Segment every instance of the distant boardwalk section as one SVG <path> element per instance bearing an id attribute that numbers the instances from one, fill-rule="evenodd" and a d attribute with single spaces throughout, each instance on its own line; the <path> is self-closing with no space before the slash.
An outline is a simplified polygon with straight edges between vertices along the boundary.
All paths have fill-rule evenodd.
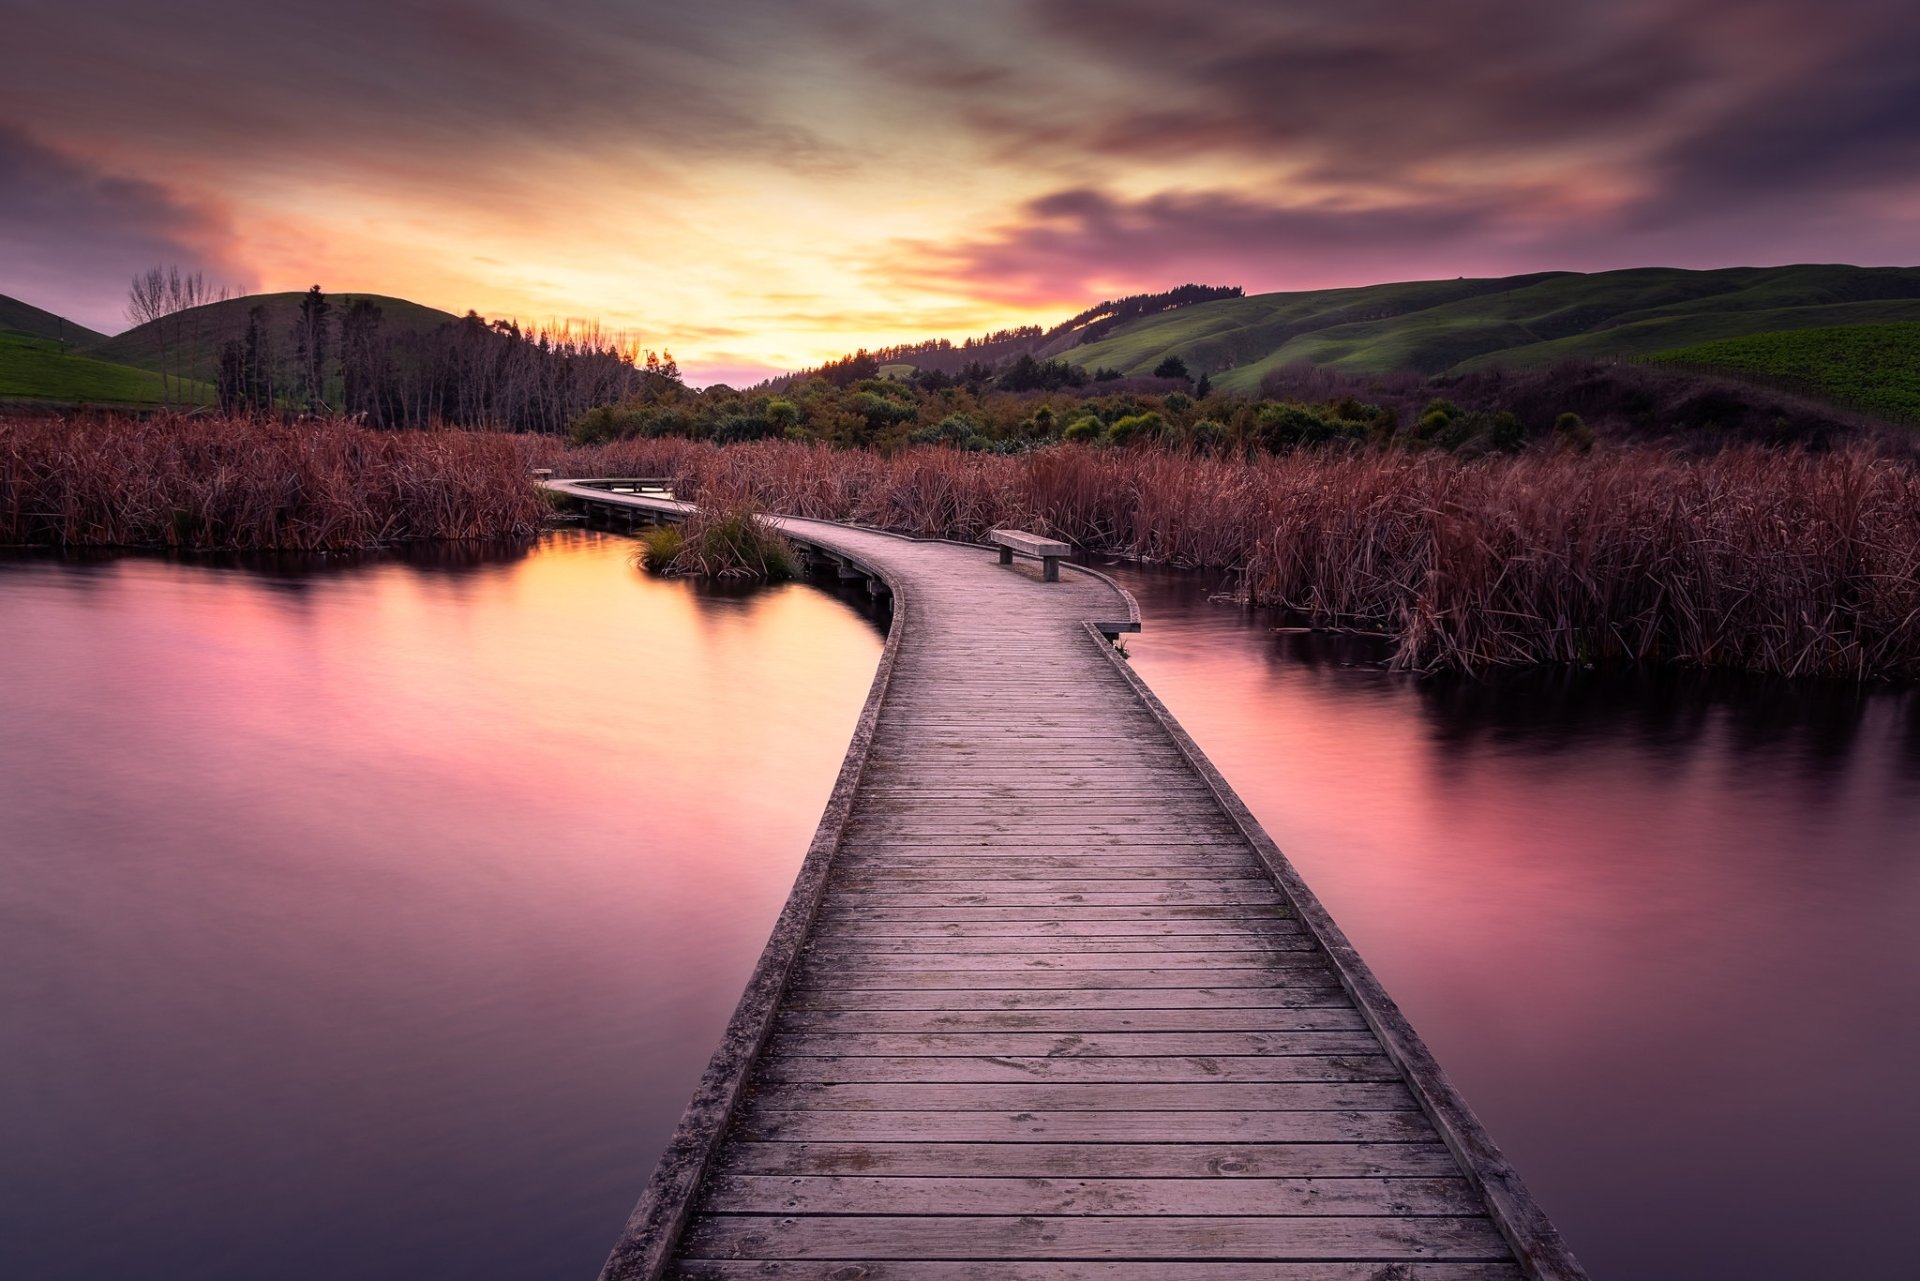
<path id="1" fill-rule="evenodd" d="M 1510 1281 L 1585 1275 L 1359 957 L 1217 772 L 1103 637 L 1138 626 L 1132 598 L 1102 576 L 1068 565 L 1054 583 L 1033 560 L 1001 565 L 994 548 L 918 541 L 818 521 L 785 520 L 790 536 L 892 591 L 895 617 L 880 667 L 817 837 L 731 1025 L 604 1273 L 608 1279 L 911 1281 L 1178 1281 Z M 675 513 L 670 499 L 583 482 L 551 482 L 552 489 L 621 513 Z"/>

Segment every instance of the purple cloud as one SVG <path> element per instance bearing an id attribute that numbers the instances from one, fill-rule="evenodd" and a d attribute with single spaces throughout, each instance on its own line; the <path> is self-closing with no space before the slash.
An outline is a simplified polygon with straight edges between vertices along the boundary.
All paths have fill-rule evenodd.
<path id="1" fill-rule="evenodd" d="M 177 264 L 184 270 L 205 270 L 213 279 L 245 287 L 252 281 L 231 259 L 232 231 L 219 208 L 188 199 L 157 183 L 110 174 L 44 145 L 16 129 L 0 127 L 0 245 L 0 291 L 94 328 L 112 333 L 127 326 L 122 306 L 132 276 L 157 264 Z"/>

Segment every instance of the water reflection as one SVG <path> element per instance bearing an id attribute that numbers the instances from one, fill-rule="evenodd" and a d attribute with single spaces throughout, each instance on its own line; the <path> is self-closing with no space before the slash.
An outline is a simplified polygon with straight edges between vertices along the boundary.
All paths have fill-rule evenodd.
<path id="1" fill-rule="evenodd" d="M 597 1266 L 731 1009 L 811 834 L 878 656 L 881 634 L 863 596 L 697 589 L 634 574 L 625 540 L 569 533 L 499 555 L 174 563 L 150 558 L 14 558 L 0 577 L 0 1274 L 30 1278 L 584 1277 Z M 1427 682 L 1382 672 L 1377 641 L 1271 632 L 1269 622 L 1207 602 L 1218 581 L 1118 569 L 1142 596 L 1147 625 L 1132 660 L 1214 757 L 1328 902 L 1600 1278 L 1902 1276 L 1920 1113 L 1907 1066 L 1919 1052 L 1920 702 L 1914 694 L 1712 676 L 1551 672 Z"/>
<path id="2" fill-rule="evenodd" d="M 634 573 L 625 540 L 564 533 L 528 550 L 180 563 L 151 558 L 15 558 L 0 569 L 0 1129 L 0 1274 L 10 1278 L 556 1277 L 592 1276 L 725 1023 L 809 840 L 876 663 L 882 636 L 861 599 L 842 601 L 802 586 L 720 597 Z"/>
<path id="3" fill-rule="evenodd" d="M 1537 672 L 1480 680 L 1421 680 L 1385 673 L 1364 641 L 1274 634 L 1269 621 L 1203 602 L 1214 584 L 1184 576 L 1114 569 L 1141 597 L 1147 628 L 1131 645 L 1135 665 L 1226 773 L 1353 937 L 1598 1278 L 1797 1278 L 1904 1274 L 1920 1115 L 1909 1068 L 1919 1050 L 1920 780 L 1914 693 L 1724 675 Z"/>

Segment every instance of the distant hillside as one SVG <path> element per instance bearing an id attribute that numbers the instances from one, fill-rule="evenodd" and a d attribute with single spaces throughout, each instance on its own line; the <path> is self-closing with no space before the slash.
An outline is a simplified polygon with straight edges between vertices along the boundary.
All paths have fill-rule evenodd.
<path id="1" fill-rule="evenodd" d="M 106 336 L 50 312 L 4 295 L 0 295 L 0 332 L 10 331 L 49 340 L 78 348 L 105 341 Z"/>
<path id="2" fill-rule="evenodd" d="M 1166 354 L 1179 354 L 1194 372 L 1207 371 L 1220 389 L 1255 393 L 1267 372 L 1295 364 L 1362 372 L 1410 371 L 1427 375 L 1499 365 L 1538 365 L 1569 357 L 1644 355 L 1704 342 L 1763 332 L 1873 322 L 1920 321 L 1920 269 L 1812 265 L 1699 271 L 1653 268 L 1590 274 L 1549 273 L 1493 279 L 1417 282 L 1338 290 L 1269 294 L 1204 303 L 1122 324 L 1096 342 L 1048 352 L 1087 368 L 1109 366 L 1129 375 L 1148 373 Z"/>
<path id="3" fill-rule="evenodd" d="M 151 371 L 75 354 L 51 339 L 15 332 L 0 334 L 0 400 L 70 404 L 132 406 L 161 404 L 164 398 L 161 376 Z M 176 404 L 182 397 L 198 404 L 211 401 L 211 387 L 198 382 L 174 394 Z"/>
<path id="4" fill-rule="evenodd" d="M 212 382 L 215 377 L 219 348 L 226 339 L 240 337 L 245 331 L 250 310 L 257 306 L 264 307 L 264 323 L 276 343 L 283 342 L 293 325 L 303 292 L 283 292 L 239 297 L 191 309 L 101 340 L 86 349 L 86 354 L 117 363 L 154 370 L 161 366 L 161 327 L 166 325 L 168 333 L 181 335 L 173 359 L 175 367 L 192 377 Z M 458 320 L 458 316 L 399 298 L 369 294 L 327 294 L 334 323 L 352 302 L 364 299 L 381 307 L 383 326 L 388 333 L 427 331 Z"/>
<path id="5" fill-rule="evenodd" d="M 1656 354 L 1651 361 L 1748 377 L 1794 389 L 1887 418 L 1920 423 L 1920 322 L 1871 325 L 1853 325 L 1774 332 L 1700 344 Z"/>

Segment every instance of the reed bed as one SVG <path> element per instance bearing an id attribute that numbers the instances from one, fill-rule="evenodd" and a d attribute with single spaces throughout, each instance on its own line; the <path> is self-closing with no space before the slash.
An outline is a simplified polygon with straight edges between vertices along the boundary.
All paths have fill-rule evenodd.
<path id="1" fill-rule="evenodd" d="M 1282 608 L 1314 626 L 1381 632 L 1395 640 L 1394 666 L 1410 670 L 1475 669 L 1546 662 L 1661 661 L 1799 675 L 1908 679 L 1920 677 L 1920 467 L 1869 449 L 1820 454 L 1750 448 L 1694 457 L 1652 447 L 1463 460 L 1437 453 L 1323 451 L 1241 461 L 1156 450 L 1096 450 L 1067 446 L 1011 457 L 925 448 L 887 457 L 782 442 L 724 447 L 663 438 L 571 451 L 555 463 L 578 474 L 671 475 L 679 495 L 697 500 L 707 485 L 750 494 L 769 510 L 845 520 L 921 535 L 976 540 L 998 524 L 1062 536 L 1094 553 L 1240 570 L 1249 602 Z"/>
<path id="2" fill-rule="evenodd" d="M 1545 662 L 1664 661 L 1802 675 L 1906 679 L 1920 678 L 1920 464 L 1864 448 L 1823 454 L 1743 447 L 1698 457 L 1647 447 L 1465 459 L 1435 452 L 1322 450 L 1249 458 L 1200 456 L 1163 449 L 1056 446 L 1014 456 L 926 448 L 885 455 L 788 441 L 724 446 L 666 437 L 571 449 L 551 438 L 468 432 L 383 433 L 339 423 L 280 425 L 238 420 L 0 420 L 0 543 L 323 549 L 366 547 L 406 540 L 523 537 L 540 528 L 548 508 L 528 474 L 537 465 L 571 476 L 661 476 L 719 520 L 762 511 L 842 520 L 924 536 L 979 540 L 996 525 L 1062 536 L 1094 553 L 1240 571 L 1249 602 L 1278 607 L 1315 626 L 1382 632 L 1394 639 L 1396 667 L 1464 670 Z"/>
<path id="3" fill-rule="evenodd" d="M 66 546 L 124 546 L 244 550 L 347 550 L 415 540 L 491 539 L 532 536 L 550 513 L 542 495 L 529 483 L 525 441 L 507 435 L 453 431 L 381 433 L 344 423 L 279 424 L 238 418 L 170 417 L 150 418 L 0 418 L 0 543 Z"/>

